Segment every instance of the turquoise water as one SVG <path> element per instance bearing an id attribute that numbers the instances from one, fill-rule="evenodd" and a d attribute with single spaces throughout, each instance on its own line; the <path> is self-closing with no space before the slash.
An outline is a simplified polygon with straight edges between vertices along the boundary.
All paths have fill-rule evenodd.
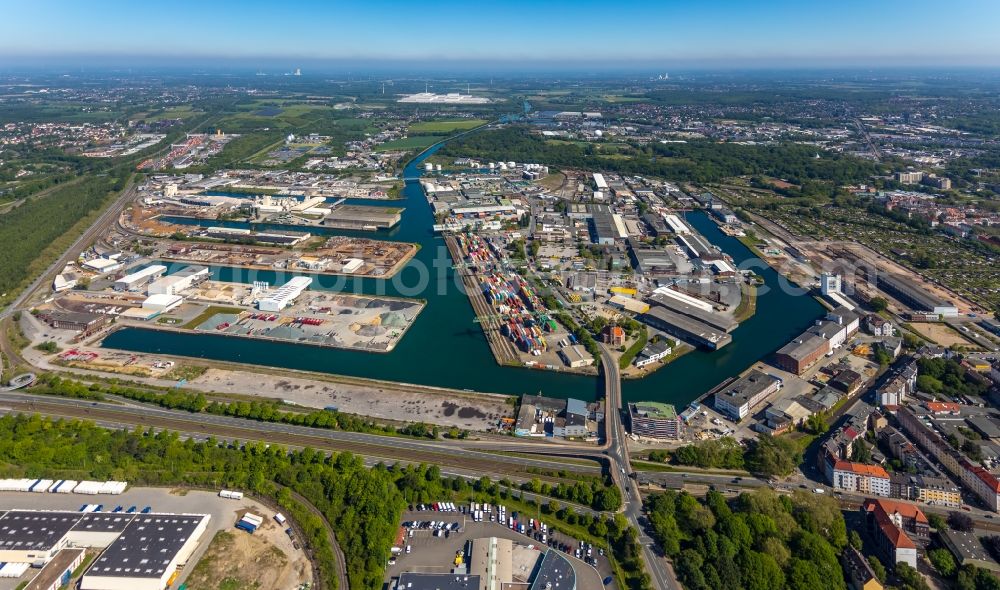
<path id="1" fill-rule="evenodd" d="M 413 242 L 422 246 L 412 262 L 391 280 L 316 276 L 311 288 L 423 298 L 428 303 L 412 327 L 391 353 L 380 354 L 259 341 L 205 334 L 186 334 L 127 327 L 106 337 L 104 347 L 257 364 L 410 383 L 506 394 L 534 394 L 591 399 L 603 389 L 599 379 L 557 372 L 497 366 L 466 295 L 456 287 L 457 279 L 443 240 L 432 233 L 433 216 L 418 181 L 409 180 L 403 192 L 405 200 L 392 202 L 408 208 L 400 225 L 387 232 L 348 232 L 331 229 L 330 233 Z M 623 391 L 626 400 L 655 400 L 684 405 L 728 376 L 735 375 L 785 343 L 821 314 L 821 307 L 810 296 L 789 294 L 777 287 L 782 278 L 762 263 L 758 269 L 771 291 L 758 297 L 757 314 L 734 332 L 734 343 L 717 352 L 692 352 L 644 379 L 624 382 Z M 757 260 L 740 242 L 725 235 L 702 213 L 696 212 L 687 219 L 712 242 L 718 245 L 738 263 Z M 280 285 L 295 273 L 212 267 L 212 275 L 217 280 L 241 282 L 261 280 Z M 436 150 L 435 146 L 410 163 L 403 172 L 406 178 L 417 178 L 422 172 L 421 161 Z M 171 271 L 187 265 L 171 265 Z M 212 220 L 208 225 L 226 225 Z"/>

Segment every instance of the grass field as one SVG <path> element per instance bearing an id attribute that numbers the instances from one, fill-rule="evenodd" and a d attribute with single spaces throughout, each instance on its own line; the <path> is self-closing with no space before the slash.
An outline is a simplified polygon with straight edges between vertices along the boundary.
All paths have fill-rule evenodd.
<path id="1" fill-rule="evenodd" d="M 641 102 L 643 99 L 639 97 L 633 97 L 618 95 L 603 95 L 602 98 L 605 102 L 612 103 L 628 103 Z"/>
<path id="2" fill-rule="evenodd" d="M 294 130 L 303 129 L 324 120 L 333 121 L 335 111 L 332 107 L 325 105 L 274 103 L 252 104 L 247 110 L 231 114 L 220 120 L 217 125 L 224 130 L 231 129 L 235 132 L 262 127 L 266 127 L 275 130 Z"/>
<path id="3" fill-rule="evenodd" d="M 374 151 L 412 150 L 421 149 L 428 147 L 441 140 L 439 136 L 428 136 L 418 135 L 396 140 L 377 146 Z"/>
<path id="4" fill-rule="evenodd" d="M 152 121 L 157 121 L 171 119 L 187 119 L 204 113 L 203 111 L 197 110 L 190 105 L 183 105 L 169 108 L 158 114 L 150 116 L 147 120 Z"/>
<path id="5" fill-rule="evenodd" d="M 461 119 L 457 120 L 445 120 L 420 122 L 412 125 L 408 128 L 408 132 L 418 135 L 422 133 L 448 133 L 456 131 L 471 129 L 486 123 L 488 121 L 481 119 Z"/>
<path id="6" fill-rule="evenodd" d="M 185 329 L 193 329 L 195 328 L 216 314 L 239 314 L 243 312 L 243 309 L 230 307 L 218 306 L 209 306 L 197 316 L 182 326 Z"/>

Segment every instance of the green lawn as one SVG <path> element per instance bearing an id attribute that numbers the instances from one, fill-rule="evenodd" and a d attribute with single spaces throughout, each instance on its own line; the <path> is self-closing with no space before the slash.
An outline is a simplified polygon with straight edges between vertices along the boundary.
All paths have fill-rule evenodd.
<path id="1" fill-rule="evenodd" d="M 419 136 L 412 136 L 388 142 L 378 146 L 374 149 L 378 151 L 411 150 L 422 149 L 428 147 L 441 140 L 441 137 L 435 136 Z"/>
<path id="2" fill-rule="evenodd" d="M 185 119 L 193 117 L 197 115 L 203 114 L 204 111 L 196 110 L 190 105 L 180 105 L 182 106 L 171 107 L 158 114 L 150 116 L 147 120 L 152 121 L 157 121 L 169 119 Z"/>
<path id="3" fill-rule="evenodd" d="M 210 306 L 197 316 L 182 326 L 185 329 L 193 329 L 195 328 L 216 314 L 239 314 L 246 310 L 239 308 L 219 306 Z"/>
<path id="4" fill-rule="evenodd" d="M 419 135 L 421 133 L 448 133 L 456 131 L 471 129 L 486 123 L 488 121 L 481 119 L 461 119 L 457 120 L 448 120 L 426 121 L 413 124 L 408 128 L 408 132 Z"/>

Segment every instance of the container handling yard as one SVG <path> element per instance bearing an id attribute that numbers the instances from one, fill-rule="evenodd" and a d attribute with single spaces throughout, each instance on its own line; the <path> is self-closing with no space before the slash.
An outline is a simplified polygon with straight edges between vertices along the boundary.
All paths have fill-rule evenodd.
<path id="1" fill-rule="evenodd" d="M 576 338 L 553 318 L 530 284 L 520 275 L 504 265 L 505 256 L 501 245 L 489 238 L 471 234 L 458 233 L 446 237 L 445 241 L 453 258 L 462 261 L 463 280 L 477 315 L 477 320 L 482 326 L 498 363 L 523 365 L 528 367 L 552 370 L 570 370 L 580 372 L 592 372 L 592 358 L 584 352 L 580 352 Z"/>
<path id="2" fill-rule="evenodd" d="M 132 325 L 167 331 L 192 331 L 229 336 L 376 352 L 388 352 L 394 349 L 426 305 L 423 300 L 308 290 L 314 280 L 307 276 L 296 276 L 276 287 L 264 282 L 249 284 L 211 281 L 206 267 L 189 266 L 165 277 L 163 265 L 153 265 L 115 280 L 113 290 L 67 291 L 37 309 L 39 319 L 54 329 L 71 331 L 73 342 L 105 337 L 108 329 Z"/>
<path id="3" fill-rule="evenodd" d="M 420 301 L 319 292 L 311 292 L 308 299 L 279 312 L 248 309 L 213 312 L 212 306 L 191 304 L 192 312 L 198 311 L 198 316 L 209 313 L 208 317 L 192 328 L 197 331 L 234 336 L 381 352 L 390 352 L 407 331 L 424 306 Z M 264 304 L 263 307 L 277 307 Z"/>

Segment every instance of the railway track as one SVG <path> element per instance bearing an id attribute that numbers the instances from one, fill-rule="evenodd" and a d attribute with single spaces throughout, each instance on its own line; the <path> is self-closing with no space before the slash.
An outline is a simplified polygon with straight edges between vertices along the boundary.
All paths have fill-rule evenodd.
<path id="1" fill-rule="evenodd" d="M 544 468 L 545 463 L 525 464 L 517 465 L 518 461 L 478 452 L 473 458 L 460 449 L 434 448 L 403 448 L 402 443 L 412 443 L 407 439 L 400 439 L 401 446 L 393 446 L 393 437 L 386 437 L 385 443 L 338 439 L 320 434 L 293 433 L 233 424 L 222 424 L 177 416 L 166 416 L 161 413 L 137 411 L 137 408 L 113 408 L 106 405 L 84 407 L 40 399 L 7 399 L 0 402 L 0 406 L 21 413 L 38 413 L 58 418 L 79 419 L 105 423 L 168 430 L 204 438 L 211 436 L 221 440 L 248 441 L 282 445 L 295 448 L 307 447 L 332 452 L 349 452 L 390 463 L 432 463 L 464 470 L 474 462 L 477 471 L 522 479 L 534 477 L 556 483 L 574 481 L 570 479 L 540 475 L 534 471 Z M 568 465 L 552 462 L 549 470 L 567 469 Z"/>

